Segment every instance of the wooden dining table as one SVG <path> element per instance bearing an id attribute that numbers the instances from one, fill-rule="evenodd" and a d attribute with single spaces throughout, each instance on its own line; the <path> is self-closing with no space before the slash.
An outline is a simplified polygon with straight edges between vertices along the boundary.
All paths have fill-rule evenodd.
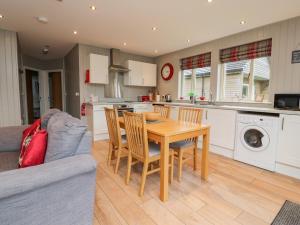
<path id="1" fill-rule="evenodd" d="M 202 125 L 190 123 L 182 122 L 170 119 L 161 119 L 157 121 L 146 124 L 147 133 L 150 140 L 160 143 L 160 152 L 161 156 L 160 171 L 160 197 L 161 201 L 166 202 L 168 199 L 169 172 L 168 174 L 169 166 L 169 144 L 173 142 L 180 141 L 196 137 L 203 136 L 202 149 L 201 172 L 201 178 L 207 181 L 208 175 L 208 153 L 209 149 L 210 129 L 210 125 Z M 121 128 L 125 128 L 124 118 L 120 117 L 119 120 Z M 197 161 L 194 163 L 197 164 Z"/>

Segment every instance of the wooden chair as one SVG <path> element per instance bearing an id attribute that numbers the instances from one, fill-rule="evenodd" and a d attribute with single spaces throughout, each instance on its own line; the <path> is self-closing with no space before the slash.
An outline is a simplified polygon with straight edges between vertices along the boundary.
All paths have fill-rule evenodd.
<path id="1" fill-rule="evenodd" d="M 147 175 L 160 171 L 160 167 L 158 163 L 156 167 L 153 167 L 153 164 L 160 161 L 160 146 L 152 142 L 149 143 L 146 129 L 145 116 L 144 114 L 133 113 L 129 112 L 124 112 L 124 120 L 127 137 L 129 154 L 128 155 L 128 165 L 126 179 L 126 184 L 128 184 L 130 179 L 131 169 L 132 165 L 138 162 L 143 162 L 143 169 L 140 190 L 138 195 L 143 196 L 146 179 Z M 170 171 L 170 184 L 173 179 L 173 170 L 174 156 L 173 151 L 170 151 L 170 165 L 169 163 Z M 137 161 L 133 162 L 133 159 Z"/>
<path id="2" fill-rule="evenodd" d="M 126 136 L 122 136 L 120 127 L 117 109 L 105 108 L 105 112 L 107 124 L 109 135 L 109 149 L 107 162 L 109 167 L 112 159 L 112 155 L 116 153 L 117 155 L 116 163 L 114 172 L 117 173 L 118 171 L 121 156 L 122 157 L 127 157 L 128 155 Z"/>
<path id="3" fill-rule="evenodd" d="M 178 161 L 178 181 L 181 181 L 183 163 L 192 158 L 193 158 L 194 165 L 193 166 L 195 171 L 197 168 L 197 158 L 198 160 L 197 151 L 197 147 L 198 137 L 194 138 L 193 138 L 182 141 L 175 142 L 170 144 L 170 148 L 174 150 L 174 153 Z M 201 124 L 202 118 L 202 114 L 203 110 L 202 109 L 194 108 L 188 108 L 180 107 L 179 110 L 178 121 L 190 123 L 194 123 Z M 190 150 L 194 151 L 192 157 L 190 157 L 184 156 L 184 153 L 189 150 Z"/>
<path id="4" fill-rule="evenodd" d="M 154 112 L 156 112 L 160 113 L 161 117 L 166 119 L 170 117 L 171 108 L 169 106 L 159 105 L 155 105 L 153 106 L 154 108 Z"/>

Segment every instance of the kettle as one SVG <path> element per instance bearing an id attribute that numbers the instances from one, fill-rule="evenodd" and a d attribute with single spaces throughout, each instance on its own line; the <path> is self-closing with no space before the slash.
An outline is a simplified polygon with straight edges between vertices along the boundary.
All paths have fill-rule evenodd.
<path id="1" fill-rule="evenodd" d="M 168 102 L 172 102 L 172 99 L 170 94 L 166 94 L 165 97 L 165 101 Z"/>

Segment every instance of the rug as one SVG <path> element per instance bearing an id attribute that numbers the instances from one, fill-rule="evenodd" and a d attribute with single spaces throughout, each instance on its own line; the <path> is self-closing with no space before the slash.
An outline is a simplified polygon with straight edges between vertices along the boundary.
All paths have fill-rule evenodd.
<path id="1" fill-rule="evenodd" d="M 277 215 L 271 225 L 300 225 L 300 205 L 296 203 L 291 202 L 287 200 L 285 202 Z"/>

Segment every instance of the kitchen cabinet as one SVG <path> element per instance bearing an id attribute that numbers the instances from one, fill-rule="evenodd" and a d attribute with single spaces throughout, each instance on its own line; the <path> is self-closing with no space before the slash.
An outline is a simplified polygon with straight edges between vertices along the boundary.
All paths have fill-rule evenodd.
<path id="1" fill-rule="evenodd" d="M 87 118 L 88 130 L 92 132 L 93 140 L 94 141 L 107 139 L 108 137 L 108 131 L 104 107 L 113 108 L 113 105 L 94 105 L 88 104 L 87 107 L 86 114 Z"/>
<path id="2" fill-rule="evenodd" d="M 108 72 L 109 61 L 108 56 L 101 55 L 95 54 L 90 54 L 90 82 L 88 83 L 97 84 L 108 84 L 109 80 L 108 81 L 109 70 Z"/>
<path id="3" fill-rule="evenodd" d="M 133 104 L 132 107 L 134 108 L 134 112 L 151 112 L 153 111 L 153 107 L 151 103 L 142 103 L 140 104 Z"/>
<path id="4" fill-rule="evenodd" d="M 157 79 L 156 75 L 157 65 L 148 63 L 141 62 L 130 60 L 127 61 L 127 66 L 130 71 L 124 75 L 124 84 L 128 86 L 140 86 L 155 87 L 156 85 Z"/>
<path id="5" fill-rule="evenodd" d="M 280 118 L 282 123 L 279 131 L 277 155 L 277 159 L 276 161 L 284 164 L 287 165 L 295 167 L 300 168 L 300 143 L 299 139 L 300 123 L 300 116 L 294 115 L 280 115 Z"/>
<path id="6" fill-rule="evenodd" d="M 202 123 L 207 124 L 211 126 L 210 137 L 210 143 L 213 145 L 231 150 L 233 151 L 234 149 L 235 140 L 236 118 L 236 111 L 232 110 L 213 109 L 209 109 L 205 108 L 207 109 L 203 109 Z"/>
<path id="7" fill-rule="evenodd" d="M 179 107 L 177 106 L 170 106 L 170 111 L 171 109 L 170 114 L 170 118 L 174 120 L 178 120 Z"/>

